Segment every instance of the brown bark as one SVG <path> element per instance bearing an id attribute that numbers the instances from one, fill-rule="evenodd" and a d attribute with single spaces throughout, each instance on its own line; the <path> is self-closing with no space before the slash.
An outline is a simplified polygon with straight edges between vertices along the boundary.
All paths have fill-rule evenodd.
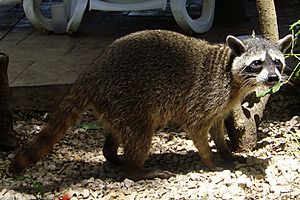
<path id="1" fill-rule="evenodd" d="M 260 99 L 256 98 L 254 94 L 250 94 L 245 100 L 242 105 L 236 106 L 232 113 L 226 121 L 226 126 L 231 145 L 233 151 L 237 151 L 239 152 L 252 150 L 256 146 L 257 138 L 256 131 L 257 133 L 257 128 L 261 120 L 266 105 L 269 98 L 269 96 L 266 96 Z M 273 0 L 256 0 L 256 4 L 259 18 L 260 26 L 263 37 L 271 40 L 276 41 L 279 39 L 276 12 L 274 2 Z"/>
<path id="2" fill-rule="evenodd" d="M 13 117 L 11 109 L 11 95 L 9 89 L 7 73 L 7 71 L 9 60 L 8 56 L 2 53 L 0 53 L 0 149 L 3 150 L 9 150 L 15 148 L 17 144 L 16 139 L 16 135 L 13 129 Z"/>

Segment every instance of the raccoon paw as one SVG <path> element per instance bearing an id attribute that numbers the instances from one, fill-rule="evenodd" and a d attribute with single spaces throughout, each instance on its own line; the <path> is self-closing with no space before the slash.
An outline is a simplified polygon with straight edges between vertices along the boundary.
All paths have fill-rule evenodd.
<path id="1" fill-rule="evenodd" d="M 141 168 L 141 169 L 130 170 L 126 170 L 124 173 L 124 178 L 128 178 L 135 181 L 147 179 L 155 179 L 153 178 L 167 179 L 171 177 L 175 176 L 175 174 L 171 172 L 162 170 L 152 169 Z"/>
<path id="2" fill-rule="evenodd" d="M 6 171 L 7 174 L 12 177 L 16 177 L 22 175 L 24 171 L 25 168 L 17 163 L 16 160 L 13 160 L 12 162 Z"/>

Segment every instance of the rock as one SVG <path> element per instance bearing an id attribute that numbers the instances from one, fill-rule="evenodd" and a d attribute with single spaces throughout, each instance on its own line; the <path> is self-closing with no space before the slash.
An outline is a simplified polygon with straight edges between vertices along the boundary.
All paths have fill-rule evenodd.
<path id="1" fill-rule="evenodd" d="M 50 164 L 48 167 L 49 170 L 54 171 L 56 168 L 57 167 L 53 164 Z"/>
<path id="2" fill-rule="evenodd" d="M 8 154 L 7 158 L 11 159 L 15 157 L 15 154 L 13 153 L 9 154 Z"/>
<path id="3" fill-rule="evenodd" d="M 295 125 L 300 123 L 300 116 L 295 116 L 290 120 L 285 123 L 290 126 L 295 126 Z"/>
<path id="4" fill-rule="evenodd" d="M 219 183 L 224 180 L 224 178 L 220 176 L 216 175 L 218 176 L 211 176 L 210 179 L 213 184 L 215 184 Z"/>
<path id="5" fill-rule="evenodd" d="M 82 193 L 81 193 L 83 197 L 84 198 L 88 198 L 90 195 L 90 191 L 87 189 L 83 189 Z"/>
<path id="6" fill-rule="evenodd" d="M 131 187 L 134 183 L 135 182 L 131 180 L 126 178 L 123 182 L 126 189 L 127 188 L 131 188 Z"/>
<path id="7" fill-rule="evenodd" d="M 244 173 L 242 171 L 236 170 L 235 173 L 236 177 L 238 177 L 242 175 Z"/>
<path id="8" fill-rule="evenodd" d="M 93 183 L 95 181 L 94 177 L 89 178 L 86 182 L 89 183 Z"/>
<path id="9" fill-rule="evenodd" d="M 270 190 L 271 192 L 280 193 L 287 193 L 291 192 L 292 188 L 291 190 L 291 186 L 287 185 L 273 185 L 275 186 L 271 186 Z"/>
<path id="10" fill-rule="evenodd" d="M 239 187 L 243 188 L 250 187 L 252 184 L 251 180 L 244 174 L 238 177 L 236 183 L 237 183 Z"/>

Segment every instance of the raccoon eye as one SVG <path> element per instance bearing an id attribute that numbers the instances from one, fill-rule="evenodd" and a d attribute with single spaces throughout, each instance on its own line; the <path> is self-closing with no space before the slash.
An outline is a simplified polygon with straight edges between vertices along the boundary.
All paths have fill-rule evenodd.
<path id="1" fill-rule="evenodd" d="M 281 61 L 278 59 L 276 59 L 273 61 L 276 66 L 281 66 Z"/>
<path id="2" fill-rule="evenodd" d="M 280 61 L 277 59 L 276 58 L 273 62 L 275 63 L 273 64 L 280 65 Z"/>
<path id="3" fill-rule="evenodd" d="M 255 60 L 247 67 L 247 71 L 250 72 L 256 72 L 260 71 L 262 67 L 262 63 L 264 63 L 260 60 Z"/>
<path id="4" fill-rule="evenodd" d="M 258 66 L 262 64 L 262 61 L 260 60 L 256 60 L 252 62 L 251 65 Z"/>
<path id="5" fill-rule="evenodd" d="M 275 59 L 273 62 L 276 68 L 280 70 L 282 69 L 282 64 L 280 60 L 279 59 Z"/>

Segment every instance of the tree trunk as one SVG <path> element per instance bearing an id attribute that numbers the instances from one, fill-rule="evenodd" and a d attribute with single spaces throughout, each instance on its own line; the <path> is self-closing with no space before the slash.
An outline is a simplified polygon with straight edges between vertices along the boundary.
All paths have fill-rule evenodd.
<path id="1" fill-rule="evenodd" d="M 257 128 L 261 120 L 266 105 L 269 98 L 268 96 L 258 99 L 253 92 L 252 94 L 248 95 L 244 101 L 241 105 L 236 106 L 231 114 L 225 122 L 232 149 L 232 150 L 237 152 L 246 151 L 252 150 L 256 145 L 257 139 Z M 274 2 L 273 0 L 256 0 L 256 4 L 259 18 L 260 26 L 263 37 L 271 40 L 276 41 L 279 39 L 276 12 Z"/>
<path id="2" fill-rule="evenodd" d="M 271 40 L 275 42 L 279 40 L 279 35 L 278 31 L 277 18 L 275 7 L 274 0 L 256 0 L 256 4 L 258 12 L 260 25 L 260 28 L 262 32 L 263 37 L 264 37 Z"/>
<path id="3" fill-rule="evenodd" d="M 8 56 L 2 53 L 0 53 L 0 150 L 9 150 L 15 148 L 17 144 L 16 139 L 16 135 L 13 129 L 13 117 L 11 109 L 11 95 L 9 89 L 7 73 L 7 71 L 9 60 Z"/>

